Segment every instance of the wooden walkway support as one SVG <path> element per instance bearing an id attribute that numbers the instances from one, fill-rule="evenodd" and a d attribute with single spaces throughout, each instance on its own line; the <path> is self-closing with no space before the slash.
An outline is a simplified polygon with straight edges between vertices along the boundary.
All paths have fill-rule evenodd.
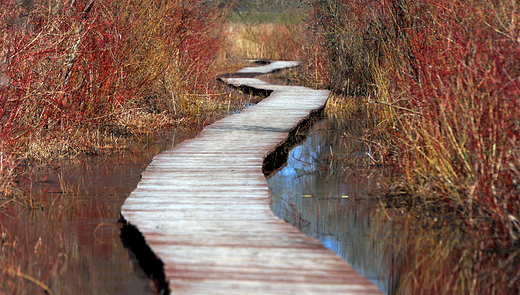
<path id="1" fill-rule="evenodd" d="M 121 213 L 128 223 L 134 226 L 141 232 L 150 248 L 164 264 L 164 272 L 172 294 L 380 294 L 379 290 L 368 280 L 357 273 L 337 255 L 327 249 L 318 241 L 307 236 L 274 215 L 270 208 L 269 190 L 262 169 L 264 157 L 286 139 L 290 130 L 316 110 L 324 107 L 329 95 L 328 91 L 300 87 L 271 85 L 254 78 L 223 78 L 227 83 L 239 86 L 243 85 L 266 90 L 274 90 L 269 97 L 237 114 L 229 116 L 205 128 L 196 138 L 186 141 L 155 157 L 142 176 L 141 181 L 122 206 Z M 295 66 L 293 62 L 276 62 L 264 67 L 243 69 L 242 73 L 260 73 Z"/>

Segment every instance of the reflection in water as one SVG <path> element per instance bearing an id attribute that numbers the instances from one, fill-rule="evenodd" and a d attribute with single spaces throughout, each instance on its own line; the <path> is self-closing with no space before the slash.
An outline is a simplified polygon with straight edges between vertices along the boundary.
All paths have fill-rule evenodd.
<path id="1" fill-rule="evenodd" d="M 516 248 L 509 252 L 490 251 L 483 246 L 483 242 L 469 236 L 467 228 L 453 211 L 429 211 L 414 203 L 412 199 L 399 196 L 400 191 L 395 191 L 396 195 L 381 195 L 377 198 L 368 197 L 368 193 L 378 189 L 378 183 L 390 182 L 389 172 L 367 165 L 372 154 L 368 147 L 341 137 L 344 132 L 359 137 L 356 133 L 363 129 L 352 119 L 344 124 L 330 119 L 318 123 L 303 143 L 292 150 L 288 158 L 288 165 L 268 180 L 271 196 L 271 205 L 275 214 L 298 228 L 306 234 L 319 240 L 327 247 L 342 257 L 357 271 L 370 279 L 386 294 L 519 294 L 520 277 L 518 269 L 520 249 Z"/>
<path id="2" fill-rule="evenodd" d="M 308 235 L 319 240 L 327 247 L 342 257 L 357 271 L 370 279 L 384 292 L 389 293 L 390 270 L 391 265 L 386 256 L 378 250 L 378 241 L 383 238 L 390 225 L 381 213 L 375 212 L 376 205 L 368 199 L 367 191 L 375 187 L 381 172 L 373 168 L 367 168 L 354 170 L 344 169 L 342 165 L 332 164 L 338 159 L 357 157 L 363 157 L 368 152 L 354 142 L 349 142 L 341 139 L 342 132 L 338 132 L 332 121 L 324 120 L 316 125 L 302 144 L 292 150 L 289 156 L 287 166 L 267 180 L 271 194 L 271 205 L 275 214 L 295 226 Z"/>
<path id="3" fill-rule="evenodd" d="M 88 158 L 83 161 L 75 160 L 74 165 L 61 165 L 57 170 L 48 170 L 32 175 L 35 181 L 32 188 L 35 210 L 28 210 L 12 204 L 3 207 L 0 202 L 0 294 L 44 294 L 43 284 L 55 294 L 156 294 L 155 287 L 142 271 L 132 252 L 123 247 L 117 222 L 120 217 L 119 210 L 126 197 L 137 185 L 141 173 L 155 155 L 190 137 L 194 137 L 200 130 L 188 129 L 169 135 L 170 140 L 159 144 L 145 146 L 141 145 L 105 158 Z"/>
<path id="4" fill-rule="evenodd" d="M 189 138 L 195 137 L 203 128 L 202 122 L 210 124 L 223 116 L 217 112 L 206 117 L 199 118 L 191 127 L 174 130 L 167 134 L 156 135 L 159 141 L 152 144 L 139 144 L 124 151 L 117 150 L 112 154 L 92 158 L 76 159 L 66 163 L 60 163 L 54 168 L 46 168 L 39 172 L 33 171 L 30 182 L 31 200 L 25 205 L 34 209 L 28 209 L 13 202 L 0 199 L 0 294 L 42 294 L 47 286 L 53 294 L 157 294 L 153 281 L 147 278 L 131 251 L 124 248 L 118 225 L 121 206 L 129 193 L 135 189 L 142 173 L 154 156 Z M 228 114 L 234 114 L 254 104 L 257 99 L 244 93 L 239 106 L 228 104 Z"/>

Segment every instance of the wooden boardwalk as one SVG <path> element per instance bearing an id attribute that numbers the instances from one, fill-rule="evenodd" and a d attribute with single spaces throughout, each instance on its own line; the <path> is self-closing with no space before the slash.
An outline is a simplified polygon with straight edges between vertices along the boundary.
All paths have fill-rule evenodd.
<path id="1" fill-rule="evenodd" d="M 380 294 L 379 290 L 368 280 L 358 274 L 338 256 L 324 247 L 320 242 L 307 236 L 274 215 L 270 209 L 269 189 L 261 169 L 265 156 L 287 138 L 290 130 L 316 110 L 324 106 L 329 95 L 327 90 L 314 90 L 304 87 L 276 86 L 251 78 L 224 78 L 225 82 L 238 86 L 242 85 L 274 91 L 270 96 L 255 106 L 247 108 L 240 113 L 227 117 L 207 127 L 196 138 L 186 141 L 155 157 L 142 176 L 141 182 L 124 203 L 121 212 L 126 221 L 141 232 L 150 248 L 164 264 L 164 272 L 172 294 Z M 242 73 L 265 72 L 296 65 L 291 63 L 276 62 L 264 67 L 243 69 Z"/>

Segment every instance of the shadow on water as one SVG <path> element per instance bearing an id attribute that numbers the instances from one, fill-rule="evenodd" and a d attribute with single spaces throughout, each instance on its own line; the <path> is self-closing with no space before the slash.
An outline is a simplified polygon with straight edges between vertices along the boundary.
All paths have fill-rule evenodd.
<path id="1" fill-rule="evenodd" d="M 384 236 L 390 226 L 388 221 L 376 210 L 377 206 L 368 196 L 369 190 L 375 188 L 383 174 L 382 170 L 374 167 L 359 166 L 355 169 L 347 169 L 345 165 L 346 159 L 367 157 L 367 153 L 359 143 L 346 141 L 342 138 L 343 134 L 339 126 L 329 119 L 325 119 L 313 126 L 304 142 L 290 151 L 286 166 L 267 179 L 271 195 L 271 204 L 273 212 L 308 235 L 321 241 L 325 246 L 338 254 L 352 266 L 356 271 L 372 280 L 383 292 L 388 293 L 391 263 L 379 250 L 378 243 Z M 362 162 L 369 162 L 358 158 Z"/>

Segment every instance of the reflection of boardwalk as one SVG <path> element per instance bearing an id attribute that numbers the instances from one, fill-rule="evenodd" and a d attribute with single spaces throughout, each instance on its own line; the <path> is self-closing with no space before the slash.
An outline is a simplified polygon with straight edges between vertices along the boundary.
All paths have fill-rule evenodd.
<path id="1" fill-rule="evenodd" d="M 208 127 L 194 139 L 185 141 L 174 148 L 155 157 L 144 173 L 138 187 L 125 202 L 122 208 L 122 216 L 142 233 L 151 249 L 164 262 L 165 274 L 173 294 L 379 294 L 378 289 L 366 279 L 360 276 L 346 263 L 315 240 L 303 234 L 288 224 L 274 216 L 269 206 L 269 192 L 262 168 L 264 157 L 288 136 L 289 131 L 312 112 L 323 107 L 329 95 L 328 91 L 318 91 L 302 87 L 276 86 L 250 78 L 228 78 L 226 82 L 237 86 L 244 85 L 274 91 L 269 97 L 257 105 L 221 120 Z M 288 63 L 273 63 L 266 70 L 273 70 L 295 65 Z M 245 70 L 245 73 L 258 72 L 262 70 Z"/>

